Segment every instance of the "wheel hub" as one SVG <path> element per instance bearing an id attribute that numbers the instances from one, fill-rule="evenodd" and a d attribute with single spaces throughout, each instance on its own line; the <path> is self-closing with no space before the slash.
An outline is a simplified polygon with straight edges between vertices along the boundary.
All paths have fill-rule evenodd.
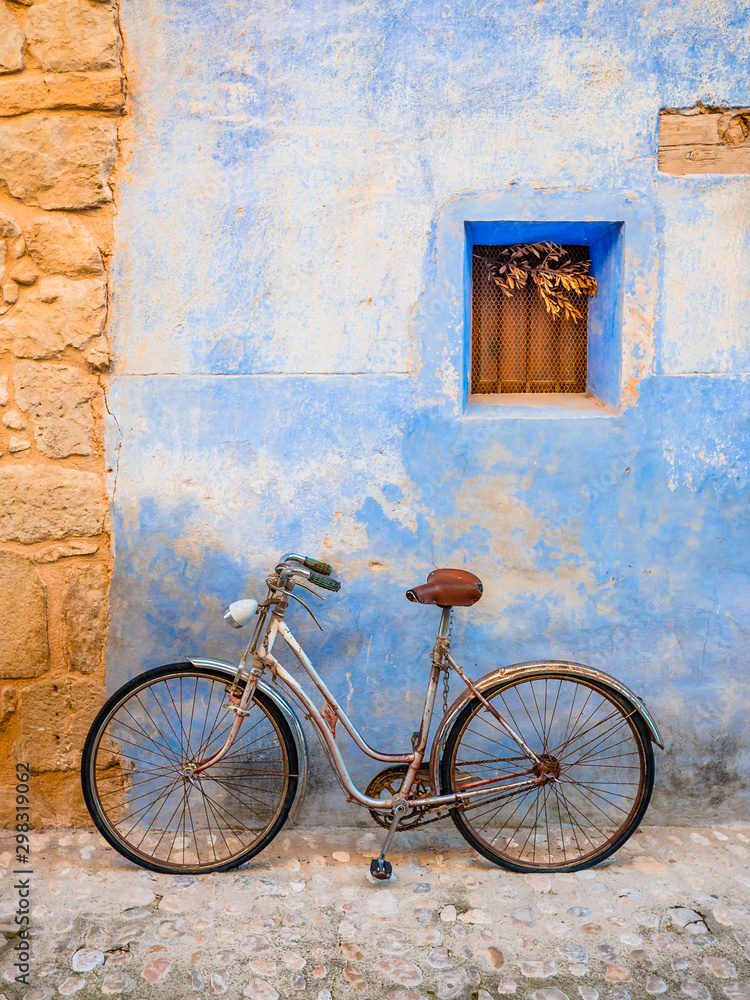
<path id="1" fill-rule="evenodd" d="M 549 779 L 557 779 L 561 773 L 561 765 L 557 758 L 550 754 L 546 753 L 539 756 L 539 760 L 534 766 L 533 771 L 535 775 Z"/>

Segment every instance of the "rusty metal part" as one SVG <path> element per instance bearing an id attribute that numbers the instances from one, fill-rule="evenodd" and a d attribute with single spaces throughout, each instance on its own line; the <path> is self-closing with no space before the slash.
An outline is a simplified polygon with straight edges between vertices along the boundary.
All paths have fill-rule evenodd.
<path id="1" fill-rule="evenodd" d="M 336 735 L 335 731 L 338 718 L 335 708 L 328 703 L 326 703 L 321 713 L 322 716 L 329 728 L 334 739 Z"/>
<path id="2" fill-rule="evenodd" d="M 388 792 L 387 798 L 396 797 L 406 776 L 408 769 L 406 765 L 398 765 L 384 769 L 374 776 L 368 785 L 365 794 L 372 798 L 381 798 L 383 791 Z M 399 825 L 400 830 L 413 828 L 424 823 L 427 810 L 419 808 L 410 808 L 403 816 Z M 417 773 L 416 779 L 411 792 L 417 796 L 425 796 L 430 794 L 428 767 L 421 767 Z M 377 812 L 370 809 L 370 814 L 378 825 L 389 830 L 394 817 L 394 812 Z"/>
<path id="3" fill-rule="evenodd" d="M 539 777 L 552 778 L 559 778 L 561 771 L 561 766 L 557 758 L 550 754 L 544 753 L 534 765 L 532 769 L 533 773 Z"/>

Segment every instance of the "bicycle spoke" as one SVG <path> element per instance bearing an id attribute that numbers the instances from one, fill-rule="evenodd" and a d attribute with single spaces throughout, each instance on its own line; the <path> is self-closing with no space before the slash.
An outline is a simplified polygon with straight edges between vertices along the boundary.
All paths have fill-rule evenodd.
<path id="1" fill-rule="evenodd" d="M 631 751 L 624 754 L 616 755 L 612 757 L 601 757 L 597 758 L 597 762 L 599 763 L 606 760 L 622 759 L 623 757 L 634 756 L 638 756 L 637 751 Z M 621 765 L 617 764 L 608 764 L 607 767 L 608 770 L 612 768 L 631 770 L 638 770 L 638 765 L 634 764 Z M 566 770 L 570 767 L 577 766 L 579 762 L 574 762 L 570 765 L 566 765 Z"/>
<path id="2" fill-rule="evenodd" d="M 132 807 L 133 803 L 146 796 L 152 796 L 157 792 L 165 788 L 172 786 L 176 782 L 177 778 L 176 777 L 158 788 L 145 791 L 132 798 L 128 798 L 127 804 L 128 808 Z M 120 790 L 116 789 L 111 792 L 104 794 L 115 794 Z M 140 784 L 147 783 L 145 782 L 141 782 Z"/>
<path id="3" fill-rule="evenodd" d="M 199 845 L 198 838 L 195 831 L 195 825 L 192 814 L 192 811 L 190 807 L 190 794 L 188 794 L 187 801 L 187 810 L 190 821 L 191 830 L 193 842 L 194 842 L 197 856 L 199 861 L 200 861 Z M 184 862 L 184 851 L 183 849 L 183 864 Z"/>
<path id="4" fill-rule="evenodd" d="M 573 725 L 574 733 L 577 727 L 581 716 L 585 710 L 588 703 L 593 693 L 593 689 L 589 689 L 588 693 L 585 700 Z M 563 738 L 563 746 L 567 746 L 570 741 L 568 737 L 569 728 L 566 728 L 566 732 Z"/>
<path id="5" fill-rule="evenodd" d="M 539 815 L 540 799 L 541 797 L 537 791 L 536 802 L 536 810 L 534 822 L 530 828 L 525 841 L 521 846 L 519 852 L 522 856 L 530 838 L 535 831 Z M 535 850 L 535 840 L 534 842 L 534 852 Z"/>
<path id="6" fill-rule="evenodd" d="M 572 802 L 572 807 L 575 811 L 581 815 L 586 822 L 598 832 L 600 833 L 605 840 L 609 839 L 607 834 L 599 827 L 596 824 L 593 820 L 584 813 L 583 814 L 582 810 Z"/>
<path id="7" fill-rule="evenodd" d="M 568 754 L 563 754 L 556 750 L 556 756 L 562 760 L 574 753 L 579 752 L 587 746 L 593 743 L 595 744 L 613 734 L 620 726 L 626 722 L 627 717 L 623 718 L 619 712 L 613 712 L 608 716 L 591 726 L 575 737 L 575 740 L 571 739 L 563 749 L 569 750 Z M 599 734 L 582 744 L 574 750 L 570 749 L 571 745 L 583 736 L 605 724 L 611 720 L 619 717 L 620 720 L 614 728 L 609 730 L 603 734 Z"/>
<path id="8" fill-rule="evenodd" d="M 521 734 L 522 732 L 522 728 L 517 722 L 513 713 L 510 708 L 507 704 L 503 695 L 501 691 L 500 696 L 501 700 L 502 700 L 516 733 Z M 522 706 L 528 715 L 529 714 L 524 702 L 520 701 Z M 504 713 L 500 712 L 501 716 Z M 508 735 L 506 733 L 506 738 Z M 533 727 L 533 720 L 532 725 Z M 537 735 L 538 738 L 538 732 Z"/>
<path id="9" fill-rule="evenodd" d="M 151 764 L 131 755 L 127 755 L 117 752 L 127 761 L 131 761 L 135 762 L 131 770 L 136 770 L 136 766 L 144 767 L 148 769 L 149 773 L 154 774 L 163 773 L 161 774 L 174 773 L 175 769 L 175 764 L 155 765 Z M 114 781 L 114 775 L 109 779 Z M 119 766 L 122 767 L 121 763 Z"/>
<path id="10" fill-rule="evenodd" d="M 186 797 L 186 788 L 183 782 L 182 793 L 182 811 L 180 819 L 175 826 L 175 832 L 172 839 L 172 843 L 169 851 L 167 854 L 167 858 L 169 858 L 174 850 L 174 847 L 180 827 L 180 823 L 185 821 L 184 820 Z M 184 858 L 184 835 L 183 837 L 183 860 Z"/>
<path id="11" fill-rule="evenodd" d="M 204 803 L 204 808 L 209 809 L 214 817 L 214 824 L 216 829 L 223 840 L 226 848 L 227 856 L 231 857 L 233 853 L 224 833 L 224 825 L 216 812 L 214 801 L 205 792 L 202 788 L 199 790 Z M 218 860 L 216 852 L 216 846 L 214 841 L 211 841 L 214 854 L 214 859 Z"/>
<path id="12" fill-rule="evenodd" d="M 628 811 L 615 803 L 610 802 L 602 793 L 591 790 L 594 795 L 598 798 L 600 798 L 612 807 L 626 815 Z M 581 791 L 582 795 L 589 800 L 594 807 L 599 809 L 605 815 L 607 815 L 605 811 L 586 794 L 585 792 Z M 579 789 L 585 786 L 571 779 L 567 779 Z M 617 822 L 608 816 L 609 822 Z"/>
<path id="13" fill-rule="evenodd" d="M 213 734 L 219 721 L 220 715 L 222 708 L 223 697 L 220 697 L 208 736 L 204 739 L 202 735 L 200 744 L 196 753 L 196 759 L 202 759 L 208 746 L 210 745 Z M 209 698 L 207 704 L 209 704 L 214 692 L 214 683 L 212 680 Z M 206 720 L 208 717 L 208 710 L 206 713 Z M 204 723 L 204 732 L 205 730 L 205 721 Z M 228 727 L 231 726 L 231 722 Z"/>
<path id="14" fill-rule="evenodd" d="M 244 800 L 239 794 L 223 781 L 218 779 L 214 779 L 217 785 L 233 794 L 233 801 L 246 807 L 252 813 L 260 815 L 257 809 Z M 257 798 L 253 795 L 249 796 L 265 809 L 269 809 L 268 804 Z M 268 791 L 268 794 L 272 795 L 276 798 L 278 797 L 277 793 Z M 251 794 L 246 791 L 245 794 Z"/>
<path id="15" fill-rule="evenodd" d="M 193 721 L 194 717 L 198 686 L 198 678 L 196 674 L 192 703 L 191 704 L 191 710 L 190 721 L 188 725 L 188 733 L 192 732 Z M 191 751 L 191 759 L 195 756 Z"/>
<path id="16" fill-rule="evenodd" d="M 568 815 L 576 842 L 579 854 L 584 853 L 578 840 L 578 826 L 574 821 L 561 783 L 555 784 L 555 794 L 560 797 L 565 805 L 566 811 Z M 583 828 L 581 831 L 587 838 L 592 845 L 595 846 L 593 842 L 586 832 Z"/>
<path id="17" fill-rule="evenodd" d="M 556 784 L 552 784 L 552 789 L 555 795 L 556 800 L 558 804 L 558 821 L 564 861 L 567 861 L 567 854 L 565 848 L 565 836 L 562 824 L 562 818 L 559 807 L 559 799 L 557 795 Z"/>
<path id="18" fill-rule="evenodd" d="M 168 684 L 166 684 L 167 693 L 172 703 L 172 707 L 177 717 L 181 732 L 185 743 L 187 756 L 191 756 L 190 741 L 189 732 L 186 732 L 182 722 L 182 714 L 181 709 L 178 708 L 175 702 Z M 182 704 L 182 679 L 181 675 L 179 679 L 180 697 L 180 704 Z"/>
<path id="19" fill-rule="evenodd" d="M 165 751 L 167 756 L 171 756 L 177 763 L 179 759 L 174 749 L 170 746 L 166 736 L 158 725 L 146 706 L 141 702 L 140 697 L 136 694 L 136 699 L 147 716 L 153 727 L 156 731 L 162 742 L 151 739 L 154 744 L 161 747 Z M 126 706 L 125 709 L 147 738 L 150 738 L 144 729 L 140 725 L 135 717 Z"/>
<path id="20" fill-rule="evenodd" d="M 166 755 L 163 751 L 157 752 L 118 735 L 118 742 L 138 748 L 143 753 L 148 753 L 158 758 L 161 758 L 169 762 L 170 765 L 174 765 L 176 762 L 172 755 Z M 150 739 L 143 730 L 137 730 L 121 720 L 118 720 L 118 726 L 125 728 L 136 735 L 140 734 L 145 735 Z M 159 746 L 153 740 L 149 740 L 155 744 L 153 745 Z M 136 760 L 141 758 L 132 758 Z"/>
<path id="21" fill-rule="evenodd" d="M 607 740 L 613 736 L 622 726 L 626 726 L 629 716 L 624 718 L 612 729 L 606 734 L 604 734 L 589 741 L 581 747 L 567 755 L 569 756 L 573 753 L 580 752 L 588 745 L 589 749 L 586 754 L 574 764 L 579 764 L 590 758 L 597 749 L 607 751 L 618 748 L 620 744 L 613 746 L 605 746 Z M 567 759 L 565 757 L 560 757 L 561 762 Z M 622 739 L 621 743 L 626 742 Z M 575 766 L 571 764 L 567 766 Z"/>
<path id="22" fill-rule="evenodd" d="M 498 807 L 479 831 L 482 832 L 489 824 L 503 807 L 505 805 L 505 801 L 501 801 Z M 531 788 L 522 794 L 518 804 L 521 805 L 532 791 Z M 501 828 L 496 836 L 507 826 L 507 821 Z"/>
<path id="23" fill-rule="evenodd" d="M 215 816 L 217 809 L 228 816 L 238 824 L 238 829 L 246 833 L 246 829 L 241 820 L 217 800 L 210 796 L 202 785 L 199 792 L 207 799 L 211 806 Z M 232 833 L 240 839 L 239 835 L 231 825 L 227 823 L 226 825 Z M 227 847 L 229 846 L 227 842 Z M 223 836 L 223 828 L 222 835 Z"/>
<path id="24" fill-rule="evenodd" d="M 534 802 L 532 801 L 521 820 L 519 822 L 508 840 L 512 843 L 514 839 L 516 834 L 523 824 L 523 822 L 526 818 L 533 807 Z M 495 838 L 493 838 L 493 842 L 499 834 L 502 830 L 497 833 Z"/>
<path id="25" fill-rule="evenodd" d="M 143 736 L 159 750 L 161 750 L 161 754 L 165 759 L 170 760 L 174 763 L 178 763 L 178 759 L 172 749 L 166 744 L 162 744 L 149 735 L 147 731 L 141 726 L 136 718 L 132 714 L 127 707 L 125 709 L 139 728 L 132 731 L 137 734 L 139 733 Z M 120 720 L 119 724 L 129 728 L 126 723 Z M 158 733 L 161 735 L 160 730 L 156 727 Z"/>
<path id="26" fill-rule="evenodd" d="M 157 801 L 163 801 L 153 820 L 157 818 L 163 807 L 163 803 L 167 801 L 172 790 L 178 786 L 179 778 L 177 775 L 168 785 L 164 786 L 167 790 Z M 150 802 L 140 809 L 136 816 L 136 820 L 124 835 L 127 839 L 140 821 L 143 816 L 145 816 L 149 809 L 153 807 L 154 802 Z"/>
<path id="27" fill-rule="evenodd" d="M 593 728 L 605 723 L 610 719 L 618 717 L 621 713 L 616 709 L 608 716 L 603 720 L 601 720 L 590 727 L 584 728 L 602 706 L 601 699 L 580 726 L 574 729 L 566 740 L 561 744 L 555 747 L 554 752 L 557 756 L 572 743 L 579 739 Z"/>
<path id="28" fill-rule="evenodd" d="M 546 707 L 545 710 L 545 718 L 543 719 L 540 711 L 534 686 L 532 681 L 531 687 L 531 691 L 540 725 L 543 734 L 545 733 Z M 537 732 L 542 748 L 546 753 L 546 740 L 544 735 L 541 735 Z"/>
<path id="29" fill-rule="evenodd" d="M 174 728 L 171 721 L 165 712 L 156 694 L 155 687 L 151 693 L 154 701 L 158 707 L 161 713 L 164 717 L 172 732 L 179 745 L 180 743 L 180 738 Z"/>

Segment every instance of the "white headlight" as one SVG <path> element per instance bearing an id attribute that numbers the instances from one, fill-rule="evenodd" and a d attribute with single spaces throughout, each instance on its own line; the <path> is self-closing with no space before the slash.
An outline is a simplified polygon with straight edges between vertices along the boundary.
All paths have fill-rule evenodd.
<path id="1" fill-rule="evenodd" d="M 233 602 L 224 613 L 224 620 L 234 628 L 240 628 L 247 624 L 253 617 L 256 613 L 258 608 L 258 602 L 250 599 Z"/>

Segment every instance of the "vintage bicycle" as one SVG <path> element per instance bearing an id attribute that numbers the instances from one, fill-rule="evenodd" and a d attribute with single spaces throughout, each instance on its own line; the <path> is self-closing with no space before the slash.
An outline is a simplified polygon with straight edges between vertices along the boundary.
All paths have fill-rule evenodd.
<path id="1" fill-rule="evenodd" d="M 380 880 L 392 876 L 386 856 L 397 830 L 413 828 L 449 815 L 467 842 L 489 861 L 515 872 L 575 871 L 597 864 L 619 849 L 637 828 L 648 807 L 654 780 L 654 745 L 663 746 L 656 724 L 642 700 L 615 678 L 585 665 L 560 661 L 528 662 L 497 669 L 474 681 L 451 655 L 452 608 L 473 606 L 483 594 L 480 579 L 460 569 L 437 569 L 405 595 L 411 601 L 440 608 L 439 628 L 432 651 L 422 717 L 408 752 L 384 753 L 370 747 L 314 667 L 285 620 L 292 600 L 300 603 L 320 626 L 312 610 L 295 589 L 339 591 L 330 564 L 291 552 L 283 556 L 267 580 L 266 599 L 234 601 L 223 617 L 237 628 L 256 622 L 238 666 L 202 657 L 158 667 L 133 678 L 112 695 L 95 718 L 84 745 L 81 773 L 84 797 L 94 823 L 110 845 L 135 864 L 163 873 L 199 873 L 232 870 L 260 853 L 299 810 L 307 782 L 308 756 L 303 730 L 283 689 L 299 704 L 316 733 L 347 799 L 367 808 L 376 822 L 387 829 L 379 857 L 371 861 L 370 873 Z M 352 781 L 339 748 L 341 730 L 371 759 L 387 765 L 362 792 Z M 325 699 L 320 709 L 293 675 L 272 654 L 279 637 Z M 443 713 L 427 757 L 429 734 L 441 676 L 444 684 Z M 447 700 L 449 672 L 454 672 L 466 686 L 449 707 Z"/>

